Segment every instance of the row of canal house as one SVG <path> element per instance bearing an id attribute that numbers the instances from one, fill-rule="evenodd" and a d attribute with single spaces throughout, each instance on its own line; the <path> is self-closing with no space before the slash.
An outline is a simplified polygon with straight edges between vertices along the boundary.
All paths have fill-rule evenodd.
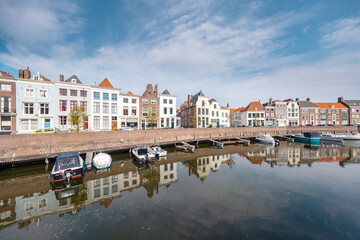
<path id="1" fill-rule="evenodd" d="M 61 74 L 58 81 L 52 81 L 39 73 L 32 76 L 29 68 L 19 70 L 19 78 L 15 78 L 7 73 L 0 71 L 0 125 L 1 129 L 0 134 L 23 133 L 29 133 L 41 128 L 55 127 L 61 130 L 68 130 L 72 128 L 69 118 L 70 112 L 77 106 L 81 106 L 84 110 L 87 116 L 84 120 L 83 128 L 94 130 L 114 130 L 124 127 L 132 127 L 136 129 L 142 129 L 166 127 L 175 128 L 178 124 L 176 116 L 176 96 L 171 95 L 169 91 L 165 90 L 162 94 L 158 93 L 157 84 L 153 90 L 153 86 L 149 83 L 142 96 L 134 95 L 130 90 L 126 93 L 122 93 L 120 88 L 115 88 L 106 77 L 100 84 L 89 85 L 84 83 L 75 75 L 66 79 Z"/>
<path id="2" fill-rule="evenodd" d="M 194 95 L 188 95 L 188 100 L 183 103 L 180 107 L 179 111 L 179 115 L 181 119 L 181 126 L 184 127 L 200 128 L 215 127 L 230 127 L 230 110 L 228 106 L 226 107 L 222 106 L 214 99 L 210 99 L 201 91 Z"/>
<path id="3" fill-rule="evenodd" d="M 335 125 L 360 124 L 360 100 L 344 100 L 341 96 L 337 102 L 323 103 L 313 103 L 309 97 L 303 101 L 299 99 L 273 100 L 270 98 L 268 102 L 261 104 L 260 101 L 256 102 L 251 102 L 248 106 L 235 109 L 231 109 L 231 126 L 286 126 L 327 125 Z"/>

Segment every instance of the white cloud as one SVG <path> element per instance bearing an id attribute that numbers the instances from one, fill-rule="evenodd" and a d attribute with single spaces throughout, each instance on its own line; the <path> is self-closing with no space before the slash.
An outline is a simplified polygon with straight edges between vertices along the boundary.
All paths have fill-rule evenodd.
<path id="1" fill-rule="evenodd" d="M 347 18 L 338 20 L 328 25 L 326 31 L 327 29 L 328 33 L 324 35 L 323 40 L 327 45 L 327 47 L 342 46 L 348 47 L 348 44 L 356 44 L 358 47 L 360 43 L 360 17 L 357 17 L 353 18 Z"/>

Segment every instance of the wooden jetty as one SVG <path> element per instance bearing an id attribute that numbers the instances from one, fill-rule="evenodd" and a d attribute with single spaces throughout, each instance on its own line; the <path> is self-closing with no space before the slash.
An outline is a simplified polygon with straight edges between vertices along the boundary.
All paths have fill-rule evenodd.
<path id="1" fill-rule="evenodd" d="M 214 145 L 220 149 L 222 149 L 224 146 L 225 145 L 221 142 L 211 139 L 208 140 L 214 144 L 212 145 Z"/>
<path id="2" fill-rule="evenodd" d="M 191 145 L 183 141 L 178 141 L 180 142 L 176 143 L 175 144 L 176 149 L 187 150 L 193 152 L 195 151 L 195 146 L 193 145 Z"/>

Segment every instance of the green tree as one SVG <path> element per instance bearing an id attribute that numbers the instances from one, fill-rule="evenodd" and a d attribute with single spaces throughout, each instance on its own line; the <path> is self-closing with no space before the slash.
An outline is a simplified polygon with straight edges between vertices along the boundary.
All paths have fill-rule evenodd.
<path id="1" fill-rule="evenodd" d="M 195 128 L 197 128 L 197 120 L 198 116 L 196 112 L 195 111 L 191 117 L 191 126 Z"/>
<path id="2" fill-rule="evenodd" d="M 70 112 L 68 117 L 71 124 L 76 126 L 76 131 L 79 132 L 81 128 L 84 128 L 84 121 L 87 117 L 87 116 L 86 112 L 85 112 L 83 107 L 81 106 L 76 105 Z"/>

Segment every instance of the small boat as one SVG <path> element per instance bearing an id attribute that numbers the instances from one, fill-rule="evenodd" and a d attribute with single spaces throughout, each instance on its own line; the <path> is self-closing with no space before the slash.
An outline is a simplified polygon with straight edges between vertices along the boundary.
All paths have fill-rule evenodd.
<path id="1" fill-rule="evenodd" d="M 155 152 L 155 156 L 159 158 L 159 157 L 163 157 L 167 155 L 167 151 L 162 149 L 160 146 L 154 147 L 156 146 L 150 148 Z"/>
<path id="2" fill-rule="evenodd" d="M 332 134 L 329 132 L 321 132 L 320 135 L 321 141 L 329 141 L 338 142 L 342 142 L 345 136 L 346 135 Z"/>
<path id="3" fill-rule="evenodd" d="M 360 133 L 358 134 L 348 134 L 344 135 L 344 140 L 349 141 L 360 141 Z"/>
<path id="4" fill-rule="evenodd" d="M 53 168 L 50 177 L 53 178 L 54 183 L 55 182 L 67 180 L 69 181 L 73 179 L 82 177 L 84 170 L 84 162 L 77 152 L 69 152 L 71 153 L 66 153 L 60 154 L 57 156 L 55 164 Z"/>
<path id="5" fill-rule="evenodd" d="M 132 152 L 137 162 L 141 164 L 144 163 L 149 163 L 154 161 L 155 157 L 155 155 L 152 150 L 149 146 L 140 146 L 142 147 L 137 147 L 132 150 Z"/>
<path id="6" fill-rule="evenodd" d="M 316 132 L 305 132 L 301 134 L 299 134 L 294 136 L 296 142 L 304 143 L 313 144 L 319 145 L 320 143 L 320 133 Z"/>
<path id="7" fill-rule="evenodd" d="M 112 159 L 110 155 L 106 153 L 98 153 L 97 156 L 96 154 L 92 160 L 92 163 L 93 167 L 97 169 L 97 170 L 101 170 L 110 168 L 112 164 Z"/>
<path id="8" fill-rule="evenodd" d="M 256 138 L 256 140 L 263 144 L 266 144 L 279 145 L 279 141 L 278 140 L 273 138 L 272 136 L 268 134 L 264 134 L 263 136 L 260 136 Z"/>

